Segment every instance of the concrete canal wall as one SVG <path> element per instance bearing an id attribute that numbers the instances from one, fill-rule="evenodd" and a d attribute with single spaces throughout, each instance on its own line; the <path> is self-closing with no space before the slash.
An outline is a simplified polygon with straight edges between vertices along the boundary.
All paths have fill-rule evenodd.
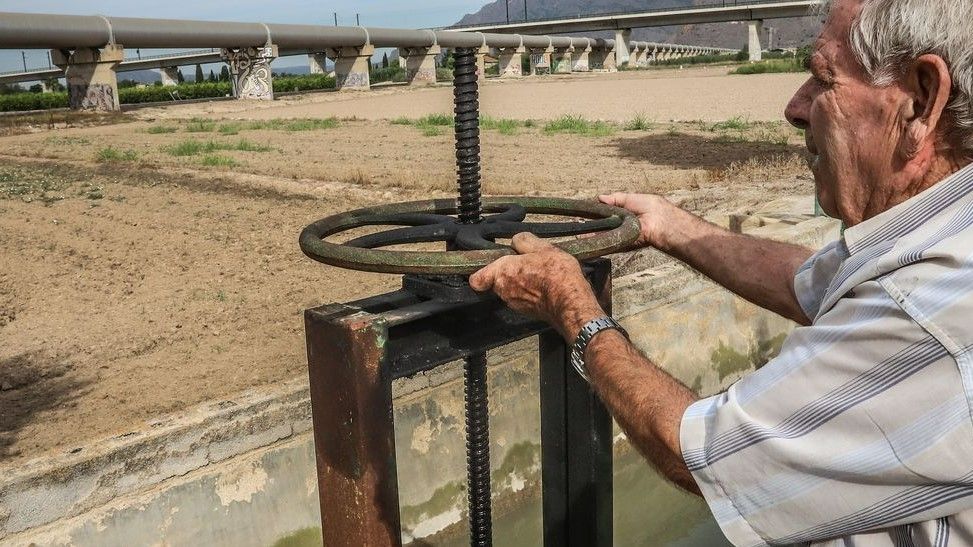
<path id="1" fill-rule="evenodd" d="M 184 414 L 149 424 L 140 432 L 98 442 L 67 454 L 30 463 L 0 478 L 0 545 L 215 545 L 256 546 L 313 544 L 319 521 L 308 393 L 305 377 L 286 384 L 245 393 L 231 400 L 215 401 Z M 793 324 L 732 296 L 686 268 L 651 252 L 616 257 L 615 312 L 641 349 L 683 381 L 704 394 L 715 393 L 774 355 Z M 459 529 L 465 505 L 461 367 L 449 366 L 396 384 L 396 437 L 404 536 L 407 541 Z M 539 420 L 536 342 L 529 340 L 492 352 L 490 373 L 493 483 L 499 515 L 535 498 L 539 487 Z M 818 247 L 838 236 L 838 222 L 797 212 L 792 202 L 756 215 L 712 220 L 754 234 Z M 624 450 L 624 437 L 619 433 L 618 450 Z"/>

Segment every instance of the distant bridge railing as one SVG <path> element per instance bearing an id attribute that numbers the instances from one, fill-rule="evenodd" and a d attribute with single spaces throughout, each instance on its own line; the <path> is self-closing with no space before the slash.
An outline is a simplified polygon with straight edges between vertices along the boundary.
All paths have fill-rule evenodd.
<path id="1" fill-rule="evenodd" d="M 756 5 L 791 4 L 794 0 L 719 0 L 719 1 L 683 6 L 659 7 L 648 9 L 604 12 L 581 13 L 545 18 L 514 18 L 489 22 L 466 24 L 459 24 L 438 28 L 442 30 L 464 29 L 472 27 L 512 25 L 526 23 L 542 23 L 555 22 L 574 19 L 591 18 L 614 17 L 629 15 L 685 11 L 697 11 L 703 9 L 710 9 Z M 823 3 L 819 1 L 813 3 Z"/>

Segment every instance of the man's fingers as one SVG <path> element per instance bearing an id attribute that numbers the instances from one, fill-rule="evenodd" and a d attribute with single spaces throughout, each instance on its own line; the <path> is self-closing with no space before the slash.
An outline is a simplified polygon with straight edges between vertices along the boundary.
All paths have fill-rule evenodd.
<path id="1" fill-rule="evenodd" d="M 470 287 L 479 292 L 484 292 L 494 288 L 498 277 L 502 270 L 509 261 L 510 256 L 504 256 L 491 263 L 470 276 L 469 281 Z"/>
<path id="2" fill-rule="evenodd" d="M 512 246 L 515 251 L 520 254 L 525 254 L 549 250 L 554 247 L 552 244 L 530 233 L 525 232 L 516 234 L 512 239 Z"/>
<path id="3" fill-rule="evenodd" d="M 474 273 L 469 279 L 469 284 L 475 291 L 482 292 L 488 291 L 492 288 L 495 281 L 495 269 L 493 269 L 493 264 L 491 264 Z"/>
<path id="4" fill-rule="evenodd" d="M 599 201 L 606 204 L 624 208 L 627 198 L 631 194 L 619 192 L 615 192 L 610 194 L 604 194 L 598 196 Z"/>

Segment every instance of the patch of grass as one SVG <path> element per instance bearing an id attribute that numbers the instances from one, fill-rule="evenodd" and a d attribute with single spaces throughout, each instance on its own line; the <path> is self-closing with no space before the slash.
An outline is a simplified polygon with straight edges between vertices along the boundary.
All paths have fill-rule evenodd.
<path id="1" fill-rule="evenodd" d="M 727 120 L 713 124 L 707 129 L 711 132 L 726 131 L 732 130 L 735 131 L 745 131 L 752 128 L 757 124 L 740 116 L 736 116 Z"/>
<path id="2" fill-rule="evenodd" d="M 192 156 L 199 154 L 204 150 L 204 143 L 193 139 L 189 139 L 180 142 L 174 145 L 167 146 L 162 149 L 171 155 L 179 157 Z"/>
<path id="3" fill-rule="evenodd" d="M 616 125 L 603 121 L 590 121 L 580 116 L 566 115 L 549 122 L 544 127 L 544 132 L 549 134 L 556 133 L 566 133 L 594 137 L 608 136 L 614 134 L 616 130 Z"/>
<path id="4" fill-rule="evenodd" d="M 423 136 L 430 137 L 443 135 L 444 132 L 442 128 L 437 126 L 419 126 L 422 132 Z"/>
<path id="5" fill-rule="evenodd" d="M 150 134 L 167 134 L 176 132 L 177 128 L 172 126 L 158 125 L 148 127 L 145 131 Z"/>
<path id="6" fill-rule="evenodd" d="M 226 135 L 237 135 L 242 128 L 242 124 L 238 122 L 232 122 L 230 123 L 222 124 L 219 126 L 217 131 L 221 134 Z"/>
<path id="7" fill-rule="evenodd" d="M 245 128 L 252 130 L 274 130 L 297 131 L 306 131 L 336 128 L 341 124 L 337 118 L 333 117 L 329 118 L 313 118 L 260 120 L 249 122 Z"/>
<path id="8" fill-rule="evenodd" d="M 652 129 L 653 125 L 647 118 L 645 114 L 640 112 L 630 121 L 623 127 L 627 131 L 647 131 Z"/>
<path id="9" fill-rule="evenodd" d="M 417 120 L 416 124 L 420 126 L 451 126 L 455 123 L 453 117 L 447 114 L 430 114 Z"/>
<path id="10" fill-rule="evenodd" d="M 197 132 L 213 132 L 216 127 L 216 122 L 207 119 L 199 118 L 192 118 L 189 123 L 185 126 L 185 131 L 194 133 Z"/>
<path id="11" fill-rule="evenodd" d="M 180 157 L 193 156 L 201 154 L 208 154 L 218 151 L 226 151 L 230 150 L 250 152 L 266 152 L 274 149 L 272 147 L 261 145 L 245 139 L 241 139 L 234 143 L 214 141 L 216 140 L 200 141 L 193 139 L 188 139 L 173 145 L 167 146 L 162 149 L 170 155 Z"/>
<path id="12" fill-rule="evenodd" d="M 218 154 L 208 154 L 200 158 L 200 164 L 205 166 L 222 167 L 231 167 L 239 164 L 232 158 Z M 223 298 L 225 301 L 225 294 Z"/>
<path id="13" fill-rule="evenodd" d="M 743 65 L 729 72 L 729 74 L 740 75 L 746 75 L 770 73 L 785 73 L 804 72 L 807 70 L 800 59 L 775 59 L 748 64 Z"/>
<path id="14" fill-rule="evenodd" d="M 410 118 L 404 117 L 399 117 L 390 121 L 391 124 L 396 125 L 412 125 L 416 122 Z"/>
<path id="15" fill-rule="evenodd" d="M 227 148 L 216 148 L 218 149 L 233 150 L 251 152 L 265 152 L 273 150 L 275 148 L 265 145 L 261 145 L 245 139 L 240 139 L 239 141 Z"/>
<path id="16" fill-rule="evenodd" d="M 494 118 L 487 116 L 483 116 L 480 120 L 480 128 L 484 130 L 495 130 L 504 135 L 515 135 L 520 127 L 524 127 L 524 122 L 512 119 L 500 118 Z"/>
<path id="17" fill-rule="evenodd" d="M 112 146 L 108 146 L 102 148 L 97 151 L 96 158 L 98 162 L 106 163 L 121 162 L 128 162 L 135 161 L 138 156 L 136 152 L 130 149 L 124 150 L 117 149 Z"/>

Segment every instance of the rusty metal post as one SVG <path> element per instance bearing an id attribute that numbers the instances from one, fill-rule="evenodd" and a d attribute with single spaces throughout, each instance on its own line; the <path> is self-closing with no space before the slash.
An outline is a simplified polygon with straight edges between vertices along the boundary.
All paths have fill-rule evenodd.
<path id="1" fill-rule="evenodd" d="M 385 342 L 388 338 L 387 324 L 382 317 L 343 305 L 329 305 L 305 311 L 305 319 L 311 399 L 323 540 L 325 546 L 393 547 L 401 545 L 390 371 L 386 365 Z"/>

